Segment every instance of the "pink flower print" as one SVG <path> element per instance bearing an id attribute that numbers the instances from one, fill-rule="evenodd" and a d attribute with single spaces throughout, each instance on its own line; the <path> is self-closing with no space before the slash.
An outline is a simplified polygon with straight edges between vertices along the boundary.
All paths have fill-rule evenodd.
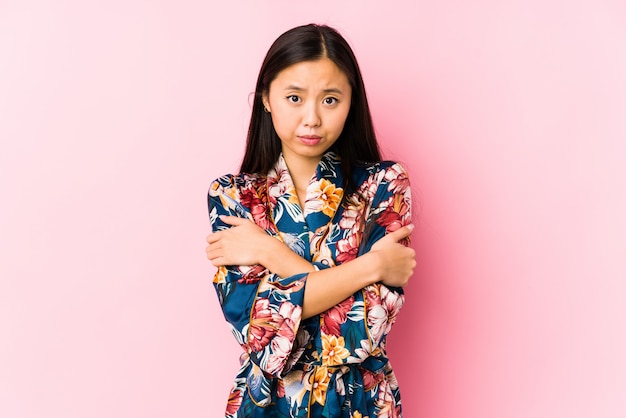
<path id="1" fill-rule="evenodd" d="M 301 318 L 302 312 L 302 308 L 299 306 L 287 301 L 284 302 L 282 302 L 279 308 L 278 315 L 283 318 L 290 321 L 291 325 L 297 322 L 299 323 Z"/>
<path id="2" fill-rule="evenodd" d="M 387 202 L 388 206 L 380 214 L 376 220 L 378 224 L 386 229 L 386 232 L 392 232 L 405 225 L 407 216 L 409 213 L 409 208 L 404 200 L 402 195 L 395 195 Z"/>
<path id="3" fill-rule="evenodd" d="M 396 292 L 391 291 L 390 289 L 385 286 L 380 286 L 380 296 L 382 305 L 387 313 L 388 321 L 388 327 L 385 331 L 386 334 L 389 333 L 391 326 L 395 321 L 403 305 L 405 300 L 404 295 Z"/>
<path id="4" fill-rule="evenodd" d="M 273 374 L 277 374 L 283 369 L 288 357 L 292 350 L 296 334 L 296 324 L 300 323 L 301 313 L 301 307 L 293 304 L 290 302 L 286 301 L 281 304 L 278 312 L 275 316 L 277 332 L 271 343 L 271 353 L 268 358 L 267 368 L 267 372 Z"/>
<path id="5" fill-rule="evenodd" d="M 408 176 L 406 172 L 399 164 L 395 164 L 387 169 L 385 175 L 384 179 L 389 182 L 389 191 L 399 194 L 403 194 L 409 187 L 409 181 Z"/>
<path id="6" fill-rule="evenodd" d="M 367 180 L 363 183 L 361 185 L 358 189 L 359 194 L 362 195 L 364 200 L 368 201 L 372 201 L 375 195 L 379 185 L 379 179 L 382 173 L 376 173 L 369 176 Z"/>
<path id="7" fill-rule="evenodd" d="M 373 285 L 366 288 L 366 294 L 368 307 L 367 312 L 367 323 L 370 328 L 370 332 L 374 345 L 378 345 L 381 339 L 390 332 L 392 326 L 395 321 L 401 307 L 404 301 L 404 296 L 400 294 L 390 291 L 386 286 L 380 285 Z"/>
<path id="8" fill-rule="evenodd" d="M 249 209 L 252 215 L 254 222 L 260 227 L 265 230 L 270 229 L 273 225 L 267 216 L 267 209 L 260 197 L 257 195 L 256 190 L 250 188 L 242 190 L 240 197 L 242 204 Z"/>
<path id="9" fill-rule="evenodd" d="M 378 388 L 378 396 L 375 402 L 376 406 L 378 410 L 378 418 L 400 418 L 400 406 L 396 405 L 395 399 L 393 395 L 392 391 L 388 383 L 384 379 L 380 384 Z"/>
<path id="10" fill-rule="evenodd" d="M 278 321 L 277 326 L 278 330 L 277 332 L 278 336 L 286 338 L 291 343 L 294 341 L 296 332 L 296 325 L 300 322 L 302 310 L 300 306 L 295 305 L 290 302 L 286 301 L 281 304 L 276 320 Z"/>
<path id="11" fill-rule="evenodd" d="M 268 272 L 266 268 L 258 264 L 253 266 L 245 266 L 247 269 L 243 269 L 244 266 L 239 267 L 239 270 L 244 274 L 238 279 L 238 283 L 249 284 L 255 283 L 262 279 Z"/>
<path id="12" fill-rule="evenodd" d="M 377 223 L 383 227 L 384 227 L 387 233 L 392 232 L 402 227 L 402 217 L 390 207 L 389 207 L 384 210 L 376 220 Z"/>
<path id="13" fill-rule="evenodd" d="M 354 302 L 354 297 L 350 296 L 349 298 L 322 313 L 322 324 L 321 328 L 324 333 L 329 335 L 340 336 L 340 326 L 346 322 L 348 313 L 351 309 Z"/>
<path id="14" fill-rule="evenodd" d="M 242 401 L 242 394 L 241 390 L 233 389 L 229 395 L 226 410 L 226 416 L 234 416 L 240 408 Z"/>
<path id="15" fill-rule="evenodd" d="M 248 345 L 251 351 L 256 352 L 262 351 L 266 347 L 277 332 L 277 328 L 271 311 L 269 307 L 269 300 L 265 298 L 261 298 L 255 303 L 251 321 L 248 330 Z"/>
<path id="16" fill-rule="evenodd" d="M 367 306 L 369 307 L 373 306 L 380 305 L 381 301 L 380 293 L 379 288 L 383 286 L 375 285 L 370 285 L 365 288 L 365 295 L 367 299 Z"/>
<path id="17" fill-rule="evenodd" d="M 276 336 L 271 343 L 271 352 L 268 356 L 266 371 L 273 375 L 279 374 L 283 369 L 286 361 L 291 351 L 293 341 L 286 337 L 280 336 Z"/>
<path id="18" fill-rule="evenodd" d="M 362 207 L 350 207 L 343 212 L 342 217 L 339 223 L 339 228 L 346 230 L 350 230 L 351 233 L 355 233 L 358 232 L 364 223 L 364 211 Z"/>
<path id="19" fill-rule="evenodd" d="M 360 238 L 360 233 L 351 233 L 345 238 L 338 241 L 336 245 L 337 253 L 336 259 L 338 264 L 339 264 L 355 259 L 358 253 Z"/>
<path id="20" fill-rule="evenodd" d="M 275 172 L 271 171 L 268 175 L 267 179 L 268 195 L 271 203 L 274 204 L 277 198 L 286 194 L 294 194 L 294 185 L 283 158 L 281 156 L 275 167 Z"/>
<path id="21" fill-rule="evenodd" d="M 368 307 L 367 318 L 367 322 L 370 329 L 370 334 L 372 339 L 375 346 L 379 343 L 383 336 L 386 328 L 387 322 L 387 313 L 381 305 L 377 305 Z"/>
<path id="22" fill-rule="evenodd" d="M 361 372 L 363 377 L 363 382 L 364 380 L 363 386 L 365 391 L 369 391 L 375 388 L 382 381 L 384 377 L 384 373 L 382 371 L 377 373 L 372 372 L 372 371 L 367 369 L 361 368 Z"/>

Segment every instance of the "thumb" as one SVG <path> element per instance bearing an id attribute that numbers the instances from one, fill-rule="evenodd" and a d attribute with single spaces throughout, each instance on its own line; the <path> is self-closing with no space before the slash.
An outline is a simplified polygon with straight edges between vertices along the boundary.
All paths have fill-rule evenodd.
<path id="1" fill-rule="evenodd" d="M 409 236 L 413 230 L 414 229 L 414 225 L 413 224 L 409 224 L 409 225 L 404 226 L 388 234 L 386 238 L 391 239 L 397 242 Z"/>

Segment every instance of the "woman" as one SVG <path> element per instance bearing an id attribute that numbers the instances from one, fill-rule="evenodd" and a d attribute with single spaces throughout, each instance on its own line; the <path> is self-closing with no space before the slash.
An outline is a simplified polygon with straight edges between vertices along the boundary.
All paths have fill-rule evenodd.
<path id="1" fill-rule="evenodd" d="M 412 228 L 410 191 L 406 171 L 397 163 L 381 161 L 360 71 L 350 46 L 333 28 L 317 25 L 304 25 L 285 32 L 270 47 L 259 73 L 241 174 L 221 176 L 210 185 L 208 201 L 213 233 L 208 236 L 207 256 L 218 269 L 214 281 L 223 313 L 243 351 L 240 370 L 227 403 L 226 417 L 400 417 L 401 405 L 397 381 L 385 353 L 385 339 L 404 300 L 402 287 L 406 285 L 415 265 L 414 252 L 407 245 Z"/>

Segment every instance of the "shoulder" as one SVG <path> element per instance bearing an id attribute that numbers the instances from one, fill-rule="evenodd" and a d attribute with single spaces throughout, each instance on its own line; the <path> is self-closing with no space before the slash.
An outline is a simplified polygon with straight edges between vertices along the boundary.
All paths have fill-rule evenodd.
<path id="1" fill-rule="evenodd" d="M 245 218 L 249 218 L 249 211 L 247 202 L 258 193 L 262 185 L 264 176 L 241 174 L 236 175 L 230 174 L 226 174 L 212 181 L 209 188 L 207 200 L 212 224 L 217 225 L 217 214 L 225 214 Z"/>
<path id="2" fill-rule="evenodd" d="M 248 188 L 257 188 L 264 176 L 253 174 L 242 173 L 238 174 L 226 174 L 213 180 L 210 184 L 208 192 L 209 196 L 215 196 L 226 193 L 229 194 L 235 193 Z"/>
<path id="3" fill-rule="evenodd" d="M 408 174 L 403 165 L 394 161 L 383 161 L 374 163 L 363 165 L 355 169 L 353 178 L 356 192 L 360 197 L 373 202 L 378 202 L 382 200 L 388 200 L 391 196 L 400 195 L 408 199 L 410 198 L 410 184 Z"/>
<path id="4" fill-rule="evenodd" d="M 370 163 L 360 163 L 355 166 L 353 171 L 356 179 L 361 179 L 363 180 L 374 177 L 382 181 L 387 180 L 387 181 L 399 178 L 408 179 L 408 172 L 402 164 L 395 161 L 385 160 L 380 162 Z"/>

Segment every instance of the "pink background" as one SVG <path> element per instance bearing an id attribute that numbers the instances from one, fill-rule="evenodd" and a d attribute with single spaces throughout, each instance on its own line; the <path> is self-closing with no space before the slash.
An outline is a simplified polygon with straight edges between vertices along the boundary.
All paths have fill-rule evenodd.
<path id="1" fill-rule="evenodd" d="M 250 109 L 249 98 L 262 57 L 274 38 L 292 26 L 313 21 L 335 25 L 350 40 L 360 60 L 385 156 L 405 162 L 422 205 L 415 243 L 421 265 L 407 290 L 408 304 L 390 338 L 390 351 L 403 391 L 407 418 L 626 417 L 626 94 L 626 5 L 622 0 L 344 1 L 84 1 L 2 0 L 0 6 L 0 416 L 10 418 L 153 418 L 221 416 L 238 363 L 238 349 L 223 320 L 211 283 L 213 269 L 204 257 L 204 238 L 208 230 L 205 196 L 210 180 L 239 166 Z"/>

